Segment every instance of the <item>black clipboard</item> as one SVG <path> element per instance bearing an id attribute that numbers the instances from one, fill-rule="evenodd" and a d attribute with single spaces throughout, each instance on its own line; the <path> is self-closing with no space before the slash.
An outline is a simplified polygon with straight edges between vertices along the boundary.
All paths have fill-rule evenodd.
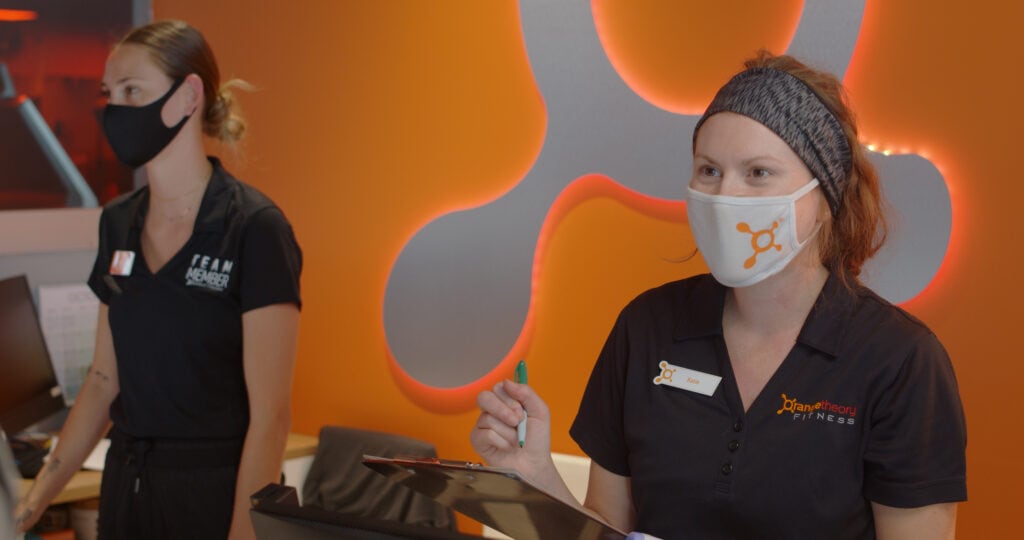
<path id="1" fill-rule="evenodd" d="M 477 463 L 430 458 L 402 457 L 390 458 L 363 455 L 363 464 L 390 479 L 435 500 L 517 540 L 623 540 L 627 535 L 598 518 L 574 506 L 567 504 L 524 479 L 514 470 L 488 467 Z"/>

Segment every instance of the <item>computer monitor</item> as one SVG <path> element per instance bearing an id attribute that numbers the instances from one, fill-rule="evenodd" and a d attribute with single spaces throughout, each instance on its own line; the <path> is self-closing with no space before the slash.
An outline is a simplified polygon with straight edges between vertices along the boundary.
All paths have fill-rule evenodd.
<path id="1" fill-rule="evenodd" d="M 65 405 L 60 387 L 53 368 L 26 277 L 22 275 L 0 281 L 0 427 L 7 435 L 11 436 L 63 409 Z"/>

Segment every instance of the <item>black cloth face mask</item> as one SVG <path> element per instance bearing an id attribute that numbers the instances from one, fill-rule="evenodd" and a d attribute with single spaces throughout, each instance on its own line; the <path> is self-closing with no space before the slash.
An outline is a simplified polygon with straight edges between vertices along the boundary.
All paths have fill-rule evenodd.
<path id="1" fill-rule="evenodd" d="M 148 162 L 161 152 L 177 135 L 191 115 L 187 115 L 175 126 L 167 127 L 161 117 L 163 107 L 173 94 L 186 79 L 182 78 L 174 82 L 170 88 L 162 97 L 151 103 L 143 106 L 106 105 L 103 115 L 103 128 L 108 141 L 118 159 L 132 168 L 137 168 Z"/>

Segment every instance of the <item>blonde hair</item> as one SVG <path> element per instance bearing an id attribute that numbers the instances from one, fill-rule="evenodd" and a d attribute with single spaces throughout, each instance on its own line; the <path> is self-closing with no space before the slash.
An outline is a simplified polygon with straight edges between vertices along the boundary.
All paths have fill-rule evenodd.
<path id="1" fill-rule="evenodd" d="M 127 34 L 118 44 L 132 44 L 144 47 L 154 61 L 167 76 L 174 80 L 182 79 L 191 74 L 195 74 L 202 80 L 204 89 L 204 109 L 202 113 L 202 124 L 204 133 L 223 142 L 232 144 L 241 140 L 246 130 L 246 123 L 239 111 L 231 89 L 238 88 L 250 91 L 254 88 L 243 80 L 233 79 L 220 85 L 220 73 L 212 50 L 201 33 L 186 22 L 175 20 L 155 21 L 137 28 Z"/>

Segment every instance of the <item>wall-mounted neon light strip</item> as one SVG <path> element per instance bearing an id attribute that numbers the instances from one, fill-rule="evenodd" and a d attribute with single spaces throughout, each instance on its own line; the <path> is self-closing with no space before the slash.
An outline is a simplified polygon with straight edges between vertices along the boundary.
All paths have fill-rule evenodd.
<path id="1" fill-rule="evenodd" d="M 22 22 L 35 20 L 39 17 L 37 11 L 26 10 L 0 9 L 0 22 Z"/>

